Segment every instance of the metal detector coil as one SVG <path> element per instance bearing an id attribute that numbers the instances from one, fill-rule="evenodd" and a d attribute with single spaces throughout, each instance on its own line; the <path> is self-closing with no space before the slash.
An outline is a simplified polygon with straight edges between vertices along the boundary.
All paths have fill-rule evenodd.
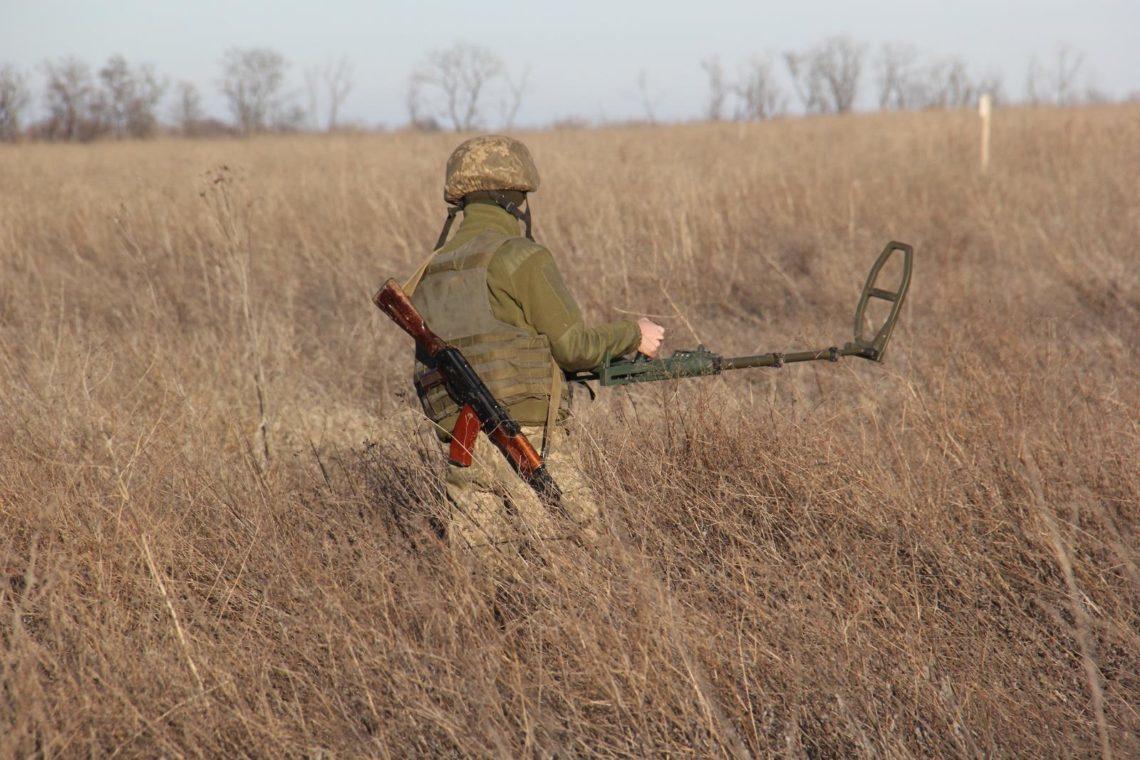
<path id="1" fill-rule="evenodd" d="M 881 362 L 884 353 L 901 310 L 910 282 L 912 270 L 913 247 L 907 244 L 891 240 L 886 246 L 875 262 L 870 271 L 857 305 L 854 317 L 854 341 L 845 345 L 845 350 L 856 349 L 853 353 L 873 361 Z M 883 300 L 891 303 L 890 313 L 871 339 L 866 338 L 863 333 L 867 306 L 872 298 Z M 903 274 L 897 289 L 892 291 L 877 287 L 876 283 L 885 265 L 897 252 L 903 254 Z"/>

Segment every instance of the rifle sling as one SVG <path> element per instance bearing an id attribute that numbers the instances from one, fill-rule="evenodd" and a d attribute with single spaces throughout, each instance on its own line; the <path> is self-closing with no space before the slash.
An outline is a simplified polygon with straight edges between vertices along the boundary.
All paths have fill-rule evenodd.
<path id="1" fill-rule="evenodd" d="M 447 218 L 435 245 L 431 253 L 404 284 L 403 289 L 409 298 L 413 295 L 436 254 L 446 241 L 452 225 L 458 212 L 462 210 L 463 205 L 452 205 L 447 212 Z"/>

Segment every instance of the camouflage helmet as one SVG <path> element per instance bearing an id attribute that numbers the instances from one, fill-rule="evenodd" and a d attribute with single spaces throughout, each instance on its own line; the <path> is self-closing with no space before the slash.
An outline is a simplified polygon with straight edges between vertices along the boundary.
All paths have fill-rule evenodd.
<path id="1" fill-rule="evenodd" d="M 524 192 L 535 192 L 539 185 L 539 174 L 529 151 L 522 142 L 503 135 L 483 135 L 466 140 L 455 149 L 447 161 L 444 197 L 448 203 L 456 203 L 469 193 L 494 190 L 512 190 Z"/>

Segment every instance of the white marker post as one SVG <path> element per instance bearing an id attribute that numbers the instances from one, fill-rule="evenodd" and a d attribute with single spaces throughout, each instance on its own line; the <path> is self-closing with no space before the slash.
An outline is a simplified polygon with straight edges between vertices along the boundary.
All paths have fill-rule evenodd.
<path id="1" fill-rule="evenodd" d="M 987 93 L 980 96 L 978 109 L 981 120 L 981 169 L 984 174 L 988 169 L 990 158 L 990 145 L 991 119 L 993 108 L 993 103 L 992 96 Z"/>

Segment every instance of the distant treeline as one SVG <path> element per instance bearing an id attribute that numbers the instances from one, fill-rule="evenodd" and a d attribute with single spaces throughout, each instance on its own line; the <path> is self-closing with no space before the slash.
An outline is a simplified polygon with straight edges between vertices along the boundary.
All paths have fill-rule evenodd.
<path id="1" fill-rule="evenodd" d="M 0 64 L 0 141 L 27 139 L 85 141 L 101 138 L 147 138 L 166 132 L 190 137 L 285 132 L 363 129 L 343 122 L 341 109 L 353 86 L 353 66 L 347 58 L 304 71 L 302 90 L 288 86 L 289 63 L 280 52 L 262 48 L 234 48 L 222 55 L 218 88 L 227 105 L 228 121 L 204 113 L 200 89 L 191 82 L 170 83 L 147 64 L 132 64 L 118 54 L 96 69 L 73 57 L 43 62 L 37 118 L 30 118 L 34 99 L 29 75 L 10 64 Z M 711 120 L 759 120 L 792 113 L 845 113 L 864 103 L 886 110 L 971 107 L 984 92 L 999 102 L 1012 101 L 997 74 L 973 74 L 961 58 L 928 59 L 914 45 L 886 44 L 875 51 L 847 37 L 834 37 L 802 50 L 756 56 L 729 71 L 717 56 L 700 62 L 709 86 L 704 116 Z M 513 75 L 500 57 L 483 46 L 460 42 L 427 55 L 407 76 L 407 127 L 426 131 L 513 127 L 530 82 L 529 70 Z M 1081 53 L 1060 46 L 1046 61 L 1034 56 L 1027 69 L 1021 103 L 1067 105 L 1110 100 L 1088 83 Z M 644 70 L 637 79 L 637 96 L 644 120 L 655 123 L 661 98 Z M 554 123 L 584 125 L 586 120 L 569 118 Z M 497 120 L 487 115 L 497 109 Z"/>

